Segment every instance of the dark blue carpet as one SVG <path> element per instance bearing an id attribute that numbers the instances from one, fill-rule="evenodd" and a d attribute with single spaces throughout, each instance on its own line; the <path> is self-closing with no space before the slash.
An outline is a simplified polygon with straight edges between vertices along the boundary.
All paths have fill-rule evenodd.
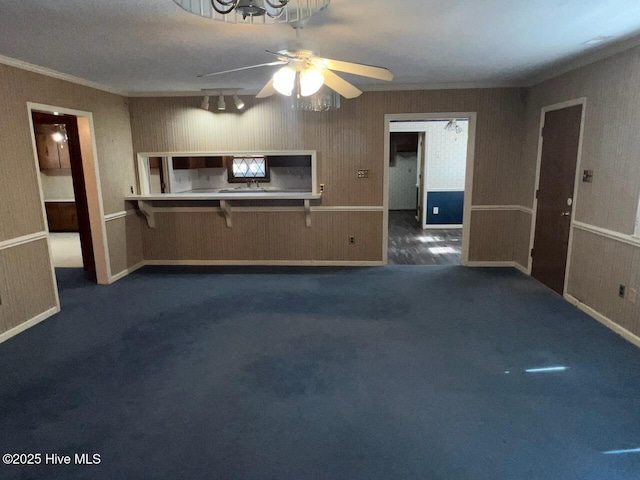
<path id="1" fill-rule="evenodd" d="M 364 269 L 222 268 L 146 268 L 109 287 L 90 284 L 78 270 L 58 270 L 63 312 L 0 346 L 0 453 L 100 454 L 101 464 L 90 466 L 0 466 L 0 479 L 306 479 L 587 480 L 640 479 L 640 453 L 603 454 L 607 451 L 640 448 L 640 351 L 533 280 L 511 269 L 477 269 L 400 266 Z M 528 374 L 525 369 L 565 365 L 565 371 Z"/>

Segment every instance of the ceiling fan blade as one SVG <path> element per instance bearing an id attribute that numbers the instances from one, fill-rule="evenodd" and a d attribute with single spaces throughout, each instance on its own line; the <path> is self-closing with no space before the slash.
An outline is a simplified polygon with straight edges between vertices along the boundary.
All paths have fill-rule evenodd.
<path id="1" fill-rule="evenodd" d="M 323 70 L 322 74 L 325 80 L 325 84 L 332 89 L 345 98 L 350 99 L 355 98 L 361 95 L 362 91 L 357 88 L 356 87 L 340 77 L 336 74 L 329 70 Z"/>
<path id="2" fill-rule="evenodd" d="M 265 50 L 265 52 L 278 57 L 282 59 L 283 58 L 293 59 L 297 59 L 298 57 L 295 56 L 288 53 L 284 53 L 274 52 L 269 50 Z"/>
<path id="3" fill-rule="evenodd" d="M 247 70 L 257 68 L 268 66 L 282 65 L 288 62 L 284 61 L 276 61 L 274 62 L 266 63 L 233 69 L 224 71 L 205 74 L 202 75 L 198 75 L 198 78 L 202 78 L 219 75 L 235 72 Z"/>
<path id="4" fill-rule="evenodd" d="M 381 80 L 389 81 L 393 80 L 394 76 L 387 68 L 357 63 L 323 58 L 321 60 L 327 69 L 338 71 Z"/>
<path id="5" fill-rule="evenodd" d="M 256 96 L 256 98 L 265 98 L 274 95 L 276 92 L 273 79 L 271 79 Z"/>

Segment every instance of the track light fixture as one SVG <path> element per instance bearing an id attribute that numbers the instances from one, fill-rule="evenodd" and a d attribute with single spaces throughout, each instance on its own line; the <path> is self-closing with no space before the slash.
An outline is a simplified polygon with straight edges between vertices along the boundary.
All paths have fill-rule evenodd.
<path id="1" fill-rule="evenodd" d="M 202 101 L 201 106 L 200 108 L 204 110 L 209 110 L 209 95 L 205 95 Z"/>
<path id="2" fill-rule="evenodd" d="M 224 97 L 222 94 L 220 94 L 218 100 L 218 102 L 217 107 L 219 111 L 225 111 L 226 109 L 226 105 Z"/>
<path id="3" fill-rule="evenodd" d="M 238 110 L 242 110 L 245 106 L 245 104 L 238 96 L 234 94 L 233 97 L 236 107 Z"/>
<path id="4" fill-rule="evenodd" d="M 200 107 L 204 110 L 208 110 L 224 112 L 227 111 L 226 97 L 232 97 L 235 106 L 238 111 L 245 109 L 245 103 L 238 95 L 239 89 L 221 89 L 217 90 L 203 89 L 202 91 L 204 95 Z M 212 103 L 217 97 L 217 101 L 213 106 Z"/>

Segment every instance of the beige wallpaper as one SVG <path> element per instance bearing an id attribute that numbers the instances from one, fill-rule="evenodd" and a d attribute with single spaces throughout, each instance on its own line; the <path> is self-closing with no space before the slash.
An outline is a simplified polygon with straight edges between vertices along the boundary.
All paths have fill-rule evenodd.
<path id="1" fill-rule="evenodd" d="M 164 98 L 130 98 L 134 148 L 136 152 L 255 150 L 279 150 L 308 149 L 317 151 L 318 167 L 318 182 L 325 185 L 321 206 L 383 206 L 384 150 L 384 115 L 395 113 L 478 112 L 477 123 L 473 204 L 514 204 L 517 194 L 524 112 L 523 96 L 519 89 L 495 89 L 491 90 L 458 90 L 398 92 L 369 92 L 354 100 L 344 102 L 338 111 L 318 113 L 292 111 L 280 96 L 261 101 L 245 97 L 247 108 L 242 113 L 232 112 L 219 113 L 200 110 L 200 97 Z M 472 227 L 473 259 L 490 259 L 497 256 L 504 260 L 511 260 L 511 250 L 498 252 L 501 247 L 490 243 L 496 231 Z M 368 244 L 358 259 L 366 261 L 380 261 L 382 245 L 382 217 L 353 212 L 354 225 L 372 222 L 378 247 Z M 146 258 L 158 259 L 162 256 L 153 245 L 160 245 L 164 241 L 171 245 L 174 240 L 167 229 L 160 237 L 159 231 L 144 230 Z M 327 260 L 343 259 L 342 238 L 322 256 Z M 497 234 L 504 234 L 512 228 L 507 222 L 499 222 L 495 227 L 503 230 Z M 357 169 L 369 169 L 369 178 L 357 179 Z M 235 225 L 233 231 L 222 230 L 223 238 L 236 238 Z M 178 225 L 189 224 L 190 220 L 186 218 L 170 220 Z M 197 234 L 192 227 L 185 226 L 184 234 Z M 306 260 L 315 259 L 315 253 L 306 252 Z M 327 229 L 339 228 L 333 223 L 327 223 Z M 238 252 L 226 258 L 238 260 Z M 330 230 L 326 235 L 338 235 L 337 231 Z M 209 258 L 219 258 L 212 251 Z"/>
<path id="2" fill-rule="evenodd" d="M 124 196 L 135 182 L 128 104 L 123 97 L 0 64 L 0 141 L 3 146 L 0 155 L 0 242 L 43 231 L 45 227 L 37 180 L 39 174 L 33 151 L 27 106 L 27 102 L 39 103 L 65 108 L 92 112 L 93 116 L 105 215 L 121 211 L 125 208 Z M 53 289 L 48 252 L 42 248 L 42 240 L 28 246 L 11 247 L 1 251 L 0 264 L 3 274 L 0 290 L 11 290 L 6 304 L 3 297 L 0 332 L 19 324 L 50 308 Z M 35 252 L 22 254 L 34 248 L 40 248 Z M 34 291 L 43 292 L 37 294 L 34 302 Z M 116 263 L 122 263 L 120 259 L 112 259 Z M 24 288 L 15 289 L 16 285 Z"/>
<path id="3" fill-rule="evenodd" d="M 623 233 L 632 234 L 640 191 L 640 134 L 640 89 L 637 82 L 640 77 L 640 47 L 623 53 L 545 82 L 531 89 L 527 110 L 526 127 L 526 138 L 524 149 L 519 204 L 532 207 L 541 107 L 583 97 L 587 99 L 581 169 L 594 170 L 593 183 L 580 183 L 578 188 L 576 220 Z"/>
<path id="4" fill-rule="evenodd" d="M 0 296 L 2 300 L 0 307 L 0 333 L 3 333 L 40 314 L 56 306 L 56 301 L 50 263 L 47 242 L 46 238 L 0 250 Z"/>
<path id="5" fill-rule="evenodd" d="M 244 97 L 247 107 L 243 113 L 214 113 L 200 110 L 200 97 L 168 98 L 130 98 L 134 147 L 135 152 L 218 150 L 249 149 L 253 150 L 312 149 L 318 152 L 318 181 L 325 184 L 324 206 L 382 205 L 384 162 L 384 115 L 394 113 L 414 113 L 476 111 L 478 115 L 473 204 L 513 204 L 517 197 L 517 174 L 519 166 L 524 109 L 520 89 L 487 89 L 483 90 L 432 90 L 408 92 L 367 92 L 357 99 L 342 102 L 342 106 L 338 111 L 320 113 L 296 112 L 289 109 L 280 96 L 260 101 Z M 369 178 L 358 180 L 355 173 L 359 169 L 369 169 Z"/>
<path id="6" fill-rule="evenodd" d="M 576 199 L 576 214 L 574 220 L 623 234 L 633 234 L 640 193 L 640 87 L 640 48 L 635 48 L 566 74 L 533 87 L 529 92 L 518 201 L 520 205 L 532 206 L 535 177 L 541 107 L 583 97 L 587 99 L 581 169 L 594 170 L 593 183 L 579 183 Z M 632 287 L 640 285 L 638 257 L 640 246 L 633 246 L 588 232 L 575 229 L 569 276 L 568 291 L 584 303 L 636 334 L 640 334 L 640 314 L 637 306 L 618 297 L 618 286 L 624 284 Z M 526 250 L 524 231 L 527 227 L 523 223 L 517 250 Z"/>

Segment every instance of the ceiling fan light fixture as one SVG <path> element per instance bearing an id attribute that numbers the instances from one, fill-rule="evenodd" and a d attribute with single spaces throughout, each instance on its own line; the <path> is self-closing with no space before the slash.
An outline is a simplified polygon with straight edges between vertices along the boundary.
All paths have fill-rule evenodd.
<path id="1" fill-rule="evenodd" d="M 324 77 L 319 69 L 312 67 L 304 70 L 300 73 L 300 93 L 303 97 L 307 97 L 317 93 L 324 84 Z"/>
<path id="2" fill-rule="evenodd" d="M 283 95 L 287 96 L 291 96 L 293 92 L 295 84 L 296 76 L 297 72 L 292 68 L 287 65 L 276 72 L 273 77 L 273 86 L 277 92 Z"/>

